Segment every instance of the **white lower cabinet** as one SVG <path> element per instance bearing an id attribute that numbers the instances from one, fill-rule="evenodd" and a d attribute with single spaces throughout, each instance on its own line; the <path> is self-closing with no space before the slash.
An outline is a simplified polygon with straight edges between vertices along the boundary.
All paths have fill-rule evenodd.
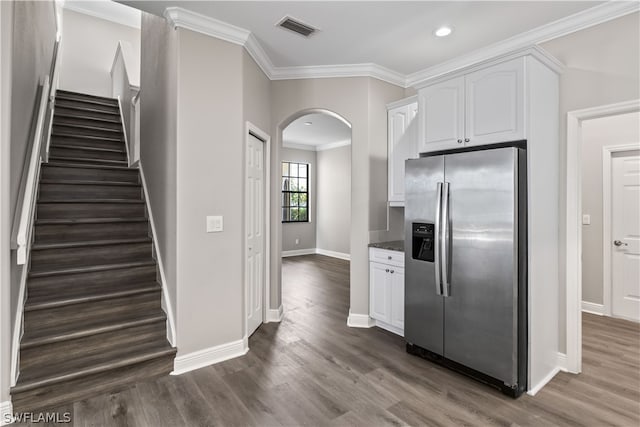
<path id="1" fill-rule="evenodd" d="M 377 326 L 395 333 L 404 336 L 404 262 L 403 253 L 375 248 L 370 248 L 370 317 L 374 319 Z"/>

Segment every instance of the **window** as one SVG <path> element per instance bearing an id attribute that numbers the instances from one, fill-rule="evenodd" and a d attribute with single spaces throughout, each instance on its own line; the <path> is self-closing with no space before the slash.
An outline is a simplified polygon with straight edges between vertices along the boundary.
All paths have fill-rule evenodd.
<path id="1" fill-rule="evenodd" d="M 295 222 L 309 222 L 308 201 L 308 188 L 309 166 L 308 164 L 289 162 L 282 162 L 282 223 Z"/>

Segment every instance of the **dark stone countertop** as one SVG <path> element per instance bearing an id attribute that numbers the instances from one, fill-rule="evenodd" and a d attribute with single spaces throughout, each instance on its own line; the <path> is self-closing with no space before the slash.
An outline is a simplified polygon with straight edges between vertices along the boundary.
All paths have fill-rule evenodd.
<path id="1" fill-rule="evenodd" d="M 400 252 L 404 252 L 404 241 L 402 240 L 397 240 L 399 241 L 394 241 L 374 243 L 371 243 L 367 246 L 371 247 L 383 249 L 396 251 Z"/>

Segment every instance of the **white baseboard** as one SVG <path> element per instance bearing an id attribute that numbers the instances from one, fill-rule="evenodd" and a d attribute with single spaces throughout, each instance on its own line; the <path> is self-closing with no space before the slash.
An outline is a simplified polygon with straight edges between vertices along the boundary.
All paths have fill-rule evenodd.
<path id="1" fill-rule="evenodd" d="M 558 352 L 557 359 L 557 364 L 559 369 L 564 372 L 568 372 L 567 357 L 566 353 L 562 353 Z"/>
<path id="2" fill-rule="evenodd" d="M 376 324 L 374 319 L 370 318 L 368 314 L 353 314 L 349 309 L 349 315 L 347 320 L 347 324 L 349 327 L 360 328 L 371 328 Z"/>
<path id="3" fill-rule="evenodd" d="M 176 357 L 174 363 L 174 371 L 170 374 L 179 375 L 197 369 L 227 360 L 244 355 L 248 352 L 248 340 L 246 337 L 240 340 L 212 347 Z"/>
<path id="4" fill-rule="evenodd" d="M 376 326 L 398 335 L 404 337 L 404 333 L 403 329 L 397 327 L 378 320 L 374 320 Z"/>
<path id="5" fill-rule="evenodd" d="M 548 382 L 550 382 L 561 369 L 557 366 L 551 370 L 548 375 L 543 378 L 539 383 L 532 387 L 527 392 L 527 394 L 531 396 L 535 396 Z"/>
<path id="6" fill-rule="evenodd" d="M 316 252 L 317 254 L 327 256 L 344 260 L 350 261 L 350 254 L 348 253 L 342 253 L 323 249 L 319 248 L 316 248 Z"/>
<path id="7" fill-rule="evenodd" d="M 317 254 L 327 256 L 344 260 L 350 261 L 350 254 L 332 251 L 319 248 L 310 248 L 306 249 L 300 249 L 296 250 L 282 251 L 282 257 L 289 257 L 306 255 Z"/>
<path id="8" fill-rule="evenodd" d="M 585 312 L 602 316 L 604 315 L 604 306 L 603 304 L 599 304 L 586 301 L 582 301 L 582 311 Z"/>
<path id="9" fill-rule="evenodd" d="M 309 248 L 307 249 L 300 249 L 296 250 L 282 251 L 282 257 L 289 257 L 307 255 L 316 254 L 316 248 Z"/>
<path id="10" fill-rule="evenodd" d="M 0 426 L 11 424 L 14 422 L 12 404 L 9 400 L 4 402 L 0 402 Z"/>
<path id="11" fill-rule="evenodd" d="M 282 303 L 277 309 L 267 309 L 265 319 L 265 323 L 277 322 L 281 322 L 282 321 L 284 316 L 284 311 Z"/>

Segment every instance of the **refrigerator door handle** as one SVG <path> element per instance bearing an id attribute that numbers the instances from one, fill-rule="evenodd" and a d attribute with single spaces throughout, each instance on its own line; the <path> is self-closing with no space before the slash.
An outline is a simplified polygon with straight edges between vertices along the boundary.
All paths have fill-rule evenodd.
<path id="1" fill-rule="evenodd" d="M 442 191 L 443 183 L 439 182 L 437 184 L 436 207 L 435 215 L 434 234 L 435 238 L 434 247 L 434 267 L 435 273 L 436 295 L 442 295 L 441 276 L 441 270 L 440 255 L 441 243 L 440 236 L 442 213 Z"/>
<path id="2" fill-rule="evenodd" d="M 450 241 L 449 218 L 449 183 L 445 181 L 442 191 L 442 212 L 440 220 L 441 220 L 441 229 L 442 235 L 440 239 L 442 243 L 442 250 L 440 256 L 441 263 L 442 287 L 442 295 L 446 297 L 450 296 L 449 267 L 449 247 Z"/>

